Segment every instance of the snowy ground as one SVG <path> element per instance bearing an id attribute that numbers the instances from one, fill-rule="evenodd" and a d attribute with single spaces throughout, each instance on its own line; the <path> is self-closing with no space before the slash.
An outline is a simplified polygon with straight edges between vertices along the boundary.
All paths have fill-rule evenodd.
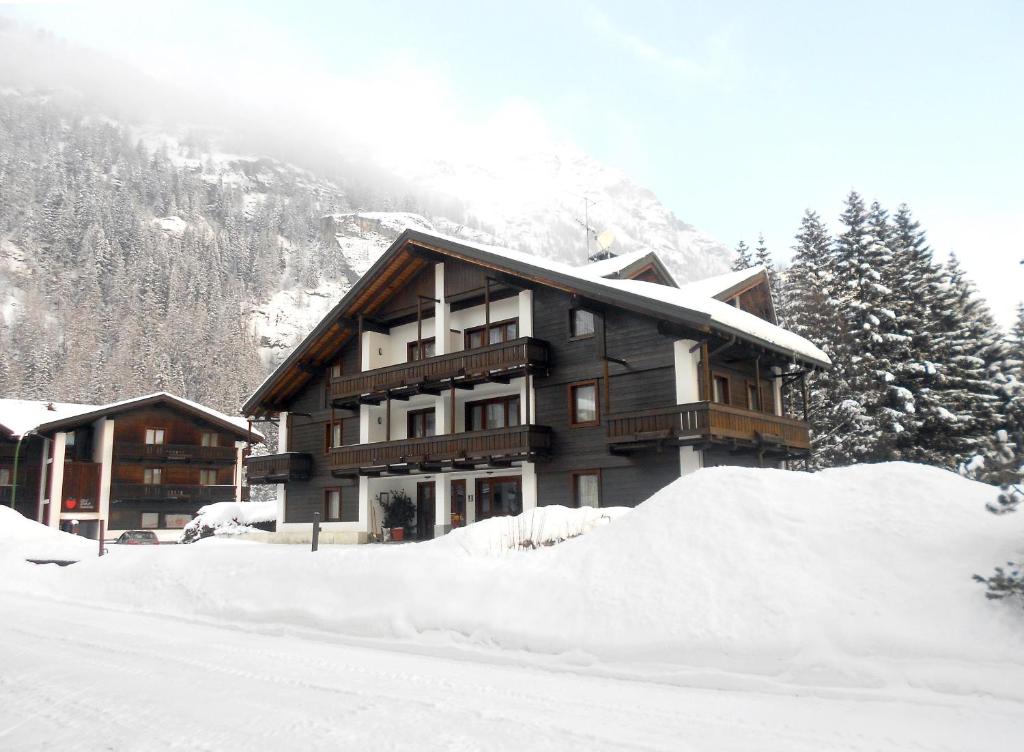
<path id="1" fill-rule="evenodd" d="M 515 552 L 452 535 L 429 544 L 330 548 L 319 551 L 212 539 L 189 546 L 139 547 L 64 568 L 24 564 L 19 552 L 49 544 L 70 549 L 71 540 L 0 520 L 0 749 L 282 749 L 475 749 L 868 750 L 1017 750 L 1024 735 L 1024 610 L 986 600 L 969 575 L 985 571 L 1024 548 L 1024 517 L 995 518 L 982 509 L 992 490 L 933 469 L 894 465 L 805 475 L 735 469 L 708 470 L 680 481 L 640 507 L 555 547 Z M 516 523 L 492 524 L 496 536 L 507 536 Z"/>
<path id="2" fill-rule="evenodd" d="M 705 690 L 601 677 L 597 672 L 533 668 L 519 656 L 505 657 L 438 646 L 425 655 L 400 649 L 367 648 L 324 634 L 295 634 L 265 627 L 257 631 L 6 594 L 0 595 L 0 613 L 19 615 L 0 624 L 0 748 L 11 751 L 43 749 L 338 750 L 688 750 L 818 752 L 826 750 L 1018 750 L 1024 725 L 1019 704 L 982 698 L 899 698 L 875 696 L 821 697 L 812 692 L 777 694 L 743 690 Z"/>

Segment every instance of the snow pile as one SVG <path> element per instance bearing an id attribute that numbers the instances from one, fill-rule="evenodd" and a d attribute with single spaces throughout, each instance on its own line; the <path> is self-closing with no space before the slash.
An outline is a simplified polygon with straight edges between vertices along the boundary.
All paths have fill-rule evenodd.
<path id="1" fill-rule="evenodd" d="M 256 524 L 275 522 L 277 517 L 277 502 L 218 502 L 200 508 L 195 518 L 183 530 L 178 542 L 187 543 L 215 535 L 235 535 L 254 531 Z"/>
<path id="2" fill-rule="evenodd" d="M 794 687 L 978 694 L 1024 700 L 1024 608 L 988 600 L 970 577 L 1016 556 L 1024 546 L 1024 515 L 997 517 L 984 511 L 994 489 L 934 468 L 895 463 L 833 470 L 814 475 L 739 468 L 710 468 L 678 480 L 627 515 L 560 545 L 490 557 L 447 540 L 427 545 L 326 547 L 314 554 L 299 546 L 154 547 L 143 557 L 102 557 L 58 572 L 36 570 L 18 578 L 0 576 L 0 588 L 110 602 L 127 608 L 243 623 L 249 628 L 324 630 L 339 635 L 514 651 L 519 658 L 694 685 L 792 691 Z"/>
<path id="3" fill-rule="evenodd" d="M 60 531 L 41 524 L 27 518 L 9 507 L 0 506 L 0 567 L 21 563 L 26 559 L 76 561 L 85 558 L 98 556 L 98 542 Z"/>
<path id="4" fill-rule="evenodd" d="M 425 545 L 460 551 L 471 556 L 499 555 L 510 551 L 532 549 L 556 544 L 580 536 L 606 524 L 632 510 L 625 507 L 597 508 L 588 507 L 572 508 L 561 506 L 548 506 L 529 510 L 519 515 L 490 518 L 456 530 Z"/>

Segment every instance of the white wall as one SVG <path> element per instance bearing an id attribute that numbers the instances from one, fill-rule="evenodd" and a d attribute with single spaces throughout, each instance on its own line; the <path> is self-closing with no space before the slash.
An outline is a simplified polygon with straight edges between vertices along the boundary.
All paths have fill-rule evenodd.
<path id="1" fill-rule="evenodd" d="M 93 461 L 100 464 L 98 511 L 99 518 L 109 523 L 110 490 L 112 474 L 112 458 L 115 420 L 102 418 L 93 423 Z"/>
<path id="2" fill-rule="evenodd" d="M 53 439 L 53 455 L 48 496 L 50 500 L 48 514 L 48 523 L 50 527 L 59 527 L 60 513 L 61 508 L 65 453 L 66 447 L 66 432 L 57 432 Z"/>
<path id="3" fill-rule="evenodd" d="M 700 401 L 700 383 L 699 372 L 700 352 L 699 348 L 691 353 L 690 350 L 698 344 L 692 340 L 685 339 L 674 341 L 674 353 L 676 388 L 676 404 L 685 404 Z"/>
<path id="4" fill-rule="evenodd" d="M 700 401 L 700 349 L 690 350 L 698 345 L 696 341 L 686 339 L 674 341 L 674 353 L 676 384 L 676 404 L 686 404 Z M 692 447 L 686 446 L 679 448 L 680 456 L 680 474 L 684 475 L 694 472 L 702 467 L 702 453 Z"/>

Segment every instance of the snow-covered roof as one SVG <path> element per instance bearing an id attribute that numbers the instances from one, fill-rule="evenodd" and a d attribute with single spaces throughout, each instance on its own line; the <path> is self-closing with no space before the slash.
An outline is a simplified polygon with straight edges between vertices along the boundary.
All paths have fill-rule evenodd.
<path id="1" fill-rule="evenodd" d="M 653 251 L 644 249 L 622 254 L 597 261 L 590 262 L 580 268 L 591 274 L 603 277 L 607 277 L 618 273 L 632 265 L 652 256 L 657 257 Z"/>
<path id="2" fill-rule="evenodd" d="M 20 436 L 29 430 L 38 429 L 43 431 L 61 427 L 64 423 L 78 419 L 84 422 L 143 403 L 164 400 L 174 402 L 195 412 L 206 416 L 213 421 L 263 439 L 263 435 L 254 429 L 250 429 L 247 420 L 241 417 L 228 415 L 196 402 L 162 391 L 146 395 L 101 405 L 62 403 L 51 403 L 44 401 L 0 400 L 0 426 L 6 427 L 14 436 Z M 47 409 L 50 404 L 54 406 L 54 410 Z"/>
<path id="3" fill-rule="evenodd" d="M 542 274 L 546 272 L 574 277 L 639 299 L 664 303 L 683 312 L 706 314 L 713 325 L 753 338 L 782 351 L 827 366 L 832 364 L 826 353 L 803 337 L 752 314 L 718 300 L 707 294 L 694 292 L 694 283 L 681 289 L 660 284 L 626 279 L 609 279 L 595 273 L 590 267 L 573 267 L 560 262 L 505 248 L 486 245 L 438 234 L 417 231 L 417 234 L 428 235 L 447 242 L 475 249 L 512 260 L 521 265 L 531 267 Z M 708 284 L 709 289 L 717 286 L 725 278 L 733 275 L 721 275 L 710 279 L 720 281 Z M 743 270 L 750 277 L 762 271 L 764 267 L 755 267 L 754 270 Z"/>
<path id="4" fill-rule="evenodd" d="M 45 423 L 72 417 L 95 410 L 98 406 L 86 404 L 53 402 L 42 400 L 0 399 L 0 431 L 8 433 L 17 438 Z"/>
<path id="5" fill-rule="evenodd" d="M 680 289 L 693 295 L 714 298 L 735 288 L 741 287 L 765 272 L 765 266 L 755 266 L 744 269 L 710 277 L 682 285 Z"/>
<path id="6" fill-rule="evenodd" d="M 773 345 L 778 349 L 829 365 L 831 361 L 827 354 L 805 338 L 768 321 L 715 298 L 692 294 L 688 288 L 681 289 L 635 280 L 607 280 L 606 283 L 636 294 L 656 299 L 677 307 L 708 314 L 713 322 L 745 334 Z"/>

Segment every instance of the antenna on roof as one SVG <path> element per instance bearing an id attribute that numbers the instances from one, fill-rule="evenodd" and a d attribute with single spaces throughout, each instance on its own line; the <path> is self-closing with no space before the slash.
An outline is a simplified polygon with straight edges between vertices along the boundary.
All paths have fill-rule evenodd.
<path id="1" fill-rule="evenodd" d="M 587 196 L 583 196 L 585 212 L 585 216 L 582 222 L 577 221 L 584 227 L 586 244 L 586 256 L 589 261 L 590 257 L 590 239 L 592 234 L 596 239 L 597 235 L 596 231 L 589 223 L 589 210 L 590 206 L 599 204 Z"/>

